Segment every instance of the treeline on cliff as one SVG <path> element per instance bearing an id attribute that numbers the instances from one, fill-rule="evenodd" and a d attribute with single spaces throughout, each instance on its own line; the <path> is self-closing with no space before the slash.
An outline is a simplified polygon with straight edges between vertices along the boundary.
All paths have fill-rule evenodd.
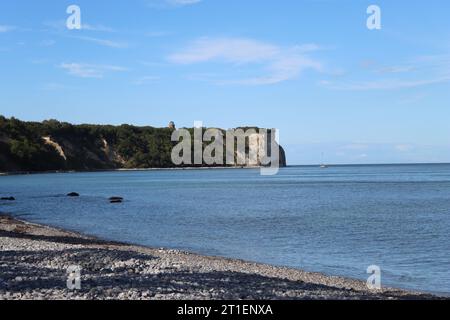
<path id="1" fill-rule="evenodd" d="M 172 129 L 168 128 L 140 127 L 128 125 L 113 126 L 109 125 L 74 125 L 69 123 L 52 120 L 41 122 L 26 122 L 13 118 L 6 118 L 0 115 L 0 172 L 26 171 L 33 172 L 63 170 L 103 170 L 125 168 L 172 168 L 171 151 L 175 143 L 171 141 Z M 59 146 L 63 153 L 59 152 L 55 146 Z M 284 162 L 284 150 L 282 156 Z"/>
<path id="2" fill-rule="evenodd" d="M 173 145 L 171 141 L 171 128 L 138 127 L 127 125 L 116 126 L 102 125 L 74 125 L 54 120 L 45 121 L 41 123 L 35 122 L 24 122 L 14 118 L 8 119 L 0 115 L 0 171 L 37 171 L 60 170 L 94 170 L 124 168 L 137 168 L 168 167 L 172 166 L 171 157 L 171 150 Z M 60 145 L 64 152 L 65 160 L 54 147 L 46 142 L 42 137 L 50 137 L 52 141 Z"/>

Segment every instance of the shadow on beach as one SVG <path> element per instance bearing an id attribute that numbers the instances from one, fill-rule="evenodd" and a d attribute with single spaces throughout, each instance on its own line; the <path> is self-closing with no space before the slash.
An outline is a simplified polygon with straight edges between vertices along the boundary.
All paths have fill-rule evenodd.
<path id="1" fill-rule="evenodd" d="M 64 244 L 73 245 L 122 245 L 119 243 L 95 239 L 93 238 L 82 238 L 78 236 L 61 236 L 39 235 L 29 234 L 22 231 L 6 231 L 0 230 L 0 237 L 14 238 L 18 239 L 22 239 L 34 241 L 39 241 L 60 243 Z"/>
<path id="2" fill-rule="evenodd" d="M 121 293 L 131 291 L 137 291 L 139 296 L 144 292 L 148 292 L 148 298 L 157 297 L 184 297 L 188 296 L 226 299 L 293 299 L 304 298 L 309 299 L 332 298 L 339 299 L 346 295 L 360 299 L 376 299 L 377 295 L 315 284 L 276 278 L 242 272 L 221 271 L 195 272 L 191 270 L 178 270 L 170 266 L 161 267 L 158 263 L 158 259 L 150 255 L 127 251 L 104 249 L 84 249 L 84 248 L 52 251 L 3 251 L 0 260 L 0 273 L 1 277 L 0 290 L 15 293 L 30 291 L 59 290 L 66 293 L 70 292 L 66 286 L 67 277 L 66 268 L 71 265 L 76 265 L 82 267 L 82 289 L 77 294 L 87 294 L 89 298 L 119 298 Z M 403 296 L 402 299 L 414 299 L 418 296 Z M 74 239 L 64 239 L 72 244 Z"/>

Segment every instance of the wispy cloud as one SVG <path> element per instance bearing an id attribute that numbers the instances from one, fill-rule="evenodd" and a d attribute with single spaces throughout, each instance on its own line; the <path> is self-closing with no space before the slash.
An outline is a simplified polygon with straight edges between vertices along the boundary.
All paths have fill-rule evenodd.
<path id="1" fill-rule="evenodd" d="M 249 65 L 258 66 L 263 69 L 265 74 L 261 76 L 250 77 L 242 79 L 223 79 L 217 82 L 223 84 L 236 84 L 259 85 L 272 84 L 281 82 L 296 78 L 303 71 L 307 69 L 322 70 L 322 64 L 318 61 L 309 57 L 308 53 L 315 51 L 319 49 L 318 45 L 311 44 L 286 48 L 272 44 L 251 39 L 239 38 L 209 38 L 205 37 L 196 40 L 182 50 L 169 56 L 168 60 L 173 63 L 187 65 L 191 64 L 211 62 L 232 64 L 239 66 Z"/>
<path id="2" fill-rule="evenodd" d="M 159 61 L 143 61 L 141 60 L 136 62 L 146 67 L 162 67 L 167 66 L 170 64 L 166 61 L 161 62 Z"/>
<path id="3" fill-rule="evenodd" d="M 116 32 L 116 30 L 110 27 L 100 24 L 96 24 L 84 23 L 81 25 L 81 29 L 77 32 L 83 31 L 100 32 L 111 33 Z M 61 19 L 62 20 L 44 21 L 43 25 L 51 29 L 58 31 L 67 31 L 66 22 L 65 20 Z"/>
<path id="4" fill-rule="evenodd" d="M 169 56 L 170 61 L 181 64 L 189 64 L 217 60 L 222 60 L 222 61 L 242 64 L 252 62 L 259 62 L 273 58 L 280 53 L 280 49 L 273 45 L 264 43 L 249 39 L 229 38 L 222 38 L 216 39 L 206 38 L 202 38 L 195 41 L 182 51 Z"/>
<path id="5" fill-rule="evenodd" d="M 81 29 L 82 30 L 94 31 L 101 32 L 115 32 L 115 29 L 102 25 L 82 24 Z"/>
<path id="6" fill-rule="evenodd" d="M 450 74 L 450 54 L 439 54 L 435 55 L 423 55 L 415 58 L 412 62 L 415 66 L 416 69 L 423 70 L 430 70 L 438 72 L 442 74 Z"/>
<path id="7" fill-rule="evenodd" d="M 123 67 L 111 65 L 85 64 L 87 63 L 60 63 L 60 68 L 67 70 L 68 74 L 79 77 L 84 78 L 103 78 L 106 73 L 113 72 L 123 72 L 129 70 Z"/>
<path id="8" fill-rule="evenodd" d="M 203 0 L 166 0 L 166 2 L 172 5 L 177 6 L 183 6 L 197 4 L 201 2 Z"/>
<path id="9" fill-rule="evenodd" d="M 409 72 L 415 70 L 414 66 L 408 65 L 401 65 L 397 66 L 393 66 L 385 67 L 379 69 L 378 72 L 383 74 L 398 73 L 404 73 Z"/>
<path id="10" fill-rule="evenodd" d="M 73 31 L 67 30 L 66 26 L 66 22 L 63 20 L 58 20 L 54 21 L 48 21 L 44 22 L 44 25 L 52 30 L 56 35 L 67 38 L 75 39 L 92 43 L 102 46 L 113 48 L 126 48 L 130 46 L 127 42 L 108 39 L 103 38 L 102 36 L 97 36 L 101 33 L 114 33 L 117 31 L 114 29 L 103 25 L 83 24 L 81 30 Z M 91 36 L 94 34 L 96 36 Z"/>
<path id="11" fill-rule="evenodd" d="M 417 103 L 422 101 L 428 97 L 428 95 L 424 93 L 420 92 L 417 93 L 408 95 L 399 99 L 398 104 L 403 105 L 409 105 Z"/>
<path id="12" fill-rule="evenodd" d="M 147 37 L 156 38 L 167 36 L 167 35 L 171 35 L 173 33 L 166 31 L 148 31 L 150 32 L 146 32 L 143 34 Z"/>
<path id="13" fill-rule="evenodd" d="M 98 38 L 83 36 L 73 36 L 70 38 L 78 39 L 84 41 L 90 42 L 96 44 L 112 48 L 119 48 L 119 49 L 128 47 L 128 44 L 124 42 L 119 42 L 111 40 Z"/>
<path id="14" fill-rule="evenodd" d="M 50 40 L 45 40 L 41 41 L 39 45 L 43 47 L 50 47 L 55 45 L 56 43 L 56 41 L 54 40 L 48 39 Z"/>
<path id="15" fill-rule="evenodd" d="M 339 82 L 327 80 L 320 81 L 320 84 L 327 88 L 339 90 L 361 91 L 368 90 L 390 90 L 414 88 L 439 84 L 450 82 L 450 55 L 444 54 L 440 55 L 433 55 L 417 57 L 406 61 L 405 63 L 381 68 L 372 69 L 370 75 L 371 80 L 354 80 L 343 82 Z M 388 78 L 389 75 L 394 77 Z"/>
<path id="16" fill-rule="evenodd" d="M 144 76 L 142 77 L 141 77 L 135 81 L 134 82 L 135 85 L 144 85 L 149 83 L 153 83 L 161 79 L 160 78 L 159 76 Z"/>
<path id="17" fill-rule="evenodd" d="M 50 83 L 46 83 L 41 86 L 40 89 L 44 91 L 58 91 L 62 90 L 73 89 L 73 87 L 63 84 L 59 83 L 52 82 Z"/>
<path id="18" fill-rule="evenodd" d="M 392 79 L 372 81 L 360 82 L 340 83 L 336 83 L 328 81 L 322 81 L 321 84 L 329 88 L 339 90 L 361 91 L 370 90 L 391 90 L 413 88 L 437 84 L 445 83 L 450 81 L 450 76 L 444 76 L 431 79 L 419 80 L 410 80 Z"/>
<path id="19" fill-rule="evenodd" d="M 169 8 L 189 6 L 201 3 L 203 1 L 201 0 L 147 0 L 147 6 L 153 8 Z"/>
<path id="20" fill-rule="evenodd" d="M 50 61 L 48 59 L 44 58 L 34 58 L 36 59 L 31 59 L 30 62 L 31 63 L 35 65 L 41 65 L 46 64 Z"/>
<path id="21" fill-rule="evenodd" d="M 4 25 L 0 25 L 0 33 L 4 33 L 12 31 L 16 29 L 16 27 L 12 26 Z"/>
<path id="22" fill-rule="evenodd" d="M 362 60 L 359 64 L 362 69 L 366 71 L 368 71 L 379 74 L 393 74 L 410 72 L 415 70 L 415 67 L 411 64 L 410 63 L 404 64 L 381 66 L 377 63 L 377 61 L 371 59 Z"/>

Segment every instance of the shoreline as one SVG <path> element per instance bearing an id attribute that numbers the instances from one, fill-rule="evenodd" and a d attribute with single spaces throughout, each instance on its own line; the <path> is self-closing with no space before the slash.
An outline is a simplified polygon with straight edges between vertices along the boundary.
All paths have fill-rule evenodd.
<path id="1" fill-rule="evenodd" d="M 90 173 L 113 172 L 135 172 L 168 171 L 177 171 L 200 170 L 226 170 L 249 169 L 258 169 L 263 168 L 260 166 L 232 166 L 228 167 L 179 167 L 157 168 L 134 168 L 106 169 L 84 170 L 63 170 L 41 171 L 29 171 L 7 172 L 0 172 L 0 176 L 12 176 L 29 175 L 52 174 L 60 174 L 83 173 Z"/>
<path id="2" fill-rule="evenodd" d="M 101 300 L 105 299 L 120 300 L 243 300 L 316 299 L 323 300 L 362 299 L 366 300 L 441 299 L 436 295 L 391 288 L 384 288 L 374 291 L 368 290 L 365 282 L 347 278 L 331 276 L 284 267 L 280 267 L 234 259 L 201 255 L 178 250 L 153 248 L 104 240 L 61 229 L 19 220 L 9 215 L 0 214 L 0 299 L 42 299 L 46 300 L 61 299 Z M 66 288 L 67 268 L 72 265 L 79 265 L 82 269 L 81 281 L 82 289 L 76 292 Z"/>
<path id="3" fill-rule="evenodd" d="M 169 171 L 206 170 L 224 170 L 231 169 L 229 170 L 244 169 L 261 169 L 261 166 L 223 166 L 213 167 L 204 166 L 202 167 L 178 167 L 156 168 L 134 168 L 104 169 L 82 170 L 61 170 L 39 171 L 28 171 L 6 172 L 0 172 L 0 176 L 36 175 L 43 174 L 59 174 L 82 173 L 116 172 L 124 172 Z M 450 163 L 444 162 L 424 162 L 420 163 L 397 163 L 363 164 L 327 164 L 331 167 L 342 167 L 365 166 L 390 166 L 427 165 L 450 165 Z M 305 164 L 303 165 L 292 165 L 280 166 L 280 169 L 292 167 L 319 167 L 321 164 Z"/>

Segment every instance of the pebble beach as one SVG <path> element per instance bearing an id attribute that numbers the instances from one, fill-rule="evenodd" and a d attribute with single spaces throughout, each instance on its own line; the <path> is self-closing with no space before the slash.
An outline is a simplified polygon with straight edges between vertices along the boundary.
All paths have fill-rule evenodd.
<path id="1" fill-rule="evenodd" d="M 0 215 L 0 299 L 13 300 L 159 300 L 234 300 L 267 299 L 271 300 L 290 299 L 390 299 L 432 299 L 437 298 L 431 295 L 386 288 L 374 291 L 368 290 L 365 283 L 357 280 L 334 277 L 292 269 L 217 257 L 210 257 L 169 249 L 157 249 L 105 241 L 75 233 L 15 219 L 7 215 Z M 72 266 L 81 267 L 80 290 L 67 289 L 67 269 Z"/>

